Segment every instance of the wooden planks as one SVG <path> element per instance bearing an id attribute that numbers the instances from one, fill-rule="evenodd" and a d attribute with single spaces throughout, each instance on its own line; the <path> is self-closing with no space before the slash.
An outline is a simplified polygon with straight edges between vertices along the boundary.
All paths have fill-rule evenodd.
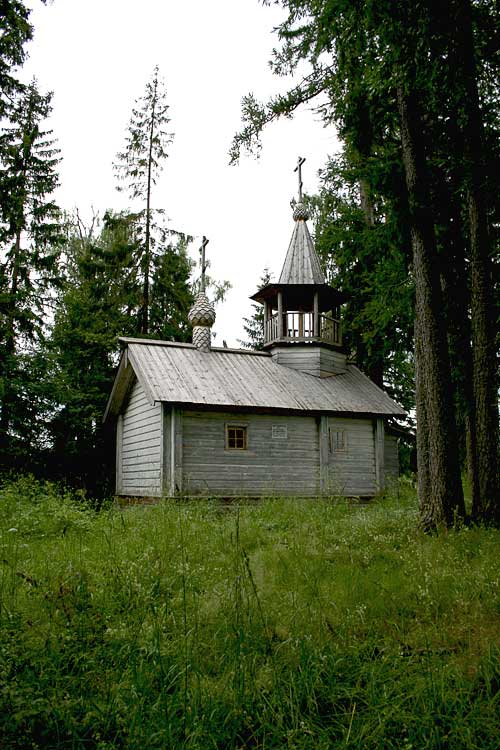
<path id="1" fill-rule="evenodd" d="M 379 418 L 374 421 L 375 458 L 375 465 L 376 483 L 377 491 L 382 491 L 385 486 L 385 472 L 384 449 L 384 424 L 383 419 Z"/>
<path id="2" fill-rule="evenodd" d="M 325 415 L 320 417 L 319 434 L 319 439 L 320 443 L 319 447 L 320 451 L 320 488 L 321 494 L 328 494 L 329 484 L 329 444 L 328 423 L 328 419 Z"/>
<path id="3" fill-rule="evenodd" d="M 329 473 L 328 477 L 329 491 L 333 494 L 352 496 L 374 496 L 377 491 L 375 464 L 375 447 L 373 423 L 370 419 L 356 419 L 328 417 L 328 427 L 330 431 L 345 433 L 345 446 L 344 450 L 335 451 L 330 449 L 329 458 Z"/>
<path id="4" fill-rule="evenodd" d="M 319 378 L 344 373 L 347 367 L 345 353 L 310 344 L 306 345 L 301 345 L 297 344 L 289 347 L 284 347 L 276 346 L 271 349 L 271 353 L 273 361 L 278 364 Z"/>
<path id="5" fill-rule="evenodd" d="M 187 494 L 201 494 L 250 496 L 283 495 L 314 496 L 319 494 L 319 444 L 317 423 L 315 417 L 297 417 L 209 412 L 183 411 L 183 491 Z M 243 451 L 226 450 L 225 425 L 232 422 L 247 425 L 248 450 Z M 273 440 L 273 427 L 286 427 L 286 439 L 283 430 L 275 428 Z"/>
<path id="6" fill-rule="evenodd" d="M 137 380 L 132 387 L 127 407 L 119 420 L 117 446 L 118 450 L 117 461 L 117 493 L 127 495 L 140 495 L 157 496 L 162 494 L 161 466 L 162 444 L 162 431 L 161 404 L 150 405 L 140 384 Z"/>

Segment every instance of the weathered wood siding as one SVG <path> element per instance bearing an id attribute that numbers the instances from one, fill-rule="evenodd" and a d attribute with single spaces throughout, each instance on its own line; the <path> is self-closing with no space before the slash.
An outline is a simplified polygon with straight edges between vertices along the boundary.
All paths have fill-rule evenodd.
<path id="1" fill-rule="evenodd" d="M 320 490 L 319 471 L 319 423 L 313 416 L 282 416 L 184 411 L 182 419 L 182 460 L 183 466 L 182 489 L 185 494 L 210 494 L 222 496 L 259 496 L 278 495 L 317 496 Z M 225 445 L 225 423 L 247 425 L 247 451 L 226 450 Z M 286 438 L 273 436 L 273 425 L 275 434 L 285 434 L 281 428 L 286 428 Z"/>
<path id="2" fill-rule="evenodd" d="M 328 425 L 330 438 L 328 483 L 329 493 L 351 496 L 374 496 L 377 491 L 375 458 L 374 421 L 369 419 L 357 419 L 328 417 Z M 332 433 L 343 433 L 345 437 L 345 448 L 341 450 L 334 450 Z"/>
<path id="3" fill-rule="evenodd" d="M 150 496 L 158 496 L 162 494 L 162 462 L 163 425 L 161 404 L 150 405 L 145 394 L 137 380 L 131 390 L 130 397 L 122 416 L 120 429 L 117 436 L 119 441 L 118 448 L 121 459 L 118 463 L 117 482 L 117 493 L 125 495 Z"/>
<path id="4" fill-rule="evenodd" d="M 393 481 L 397 479 L 399 475 L 398 441 L 396 436 L 386 432 L 384 444 L 385 468 L 386 481 Z"/>
<path id="5" fill-rule="evenodd" d="M 315 346 L 311 344 L 306 346 L 295 345 L 288 347 L 276 347 L 271 350 L 272 360 L 278 364 L 318 377 L 324 377 L 329 375 L 342 373 L 346 371 L 346 353 Z"/>

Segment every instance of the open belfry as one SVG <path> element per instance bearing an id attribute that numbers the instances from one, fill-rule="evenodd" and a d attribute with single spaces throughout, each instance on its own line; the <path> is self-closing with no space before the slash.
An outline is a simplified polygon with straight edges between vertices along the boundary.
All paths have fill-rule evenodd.
<path id="1" fill-rule="evenodd" d="M 278 283 L 270 284 L 251 297 L 264 305 L 264 348 L 271 352 L 276 362 L 315 375 L 330 375 L 336 372 L 344 372 L 346 368 L 346 355 L 342 347 L 342 333 L 340 317 L 340 307 L 344 299 L 342 294 L 326 284 L 324 275 L 307 226 L 308 212 L 303 202 L 301 169 L 304 159 L 300 157 L 296 169 L 299 176 L 298 203 L 292 200 L 294 228 Z"/>
<path id="2" fill-rule="evenodd" d="M 345 296 L 327 284 L 307 225 L 308 213 L 302 199 L 302 166 L 305 160 L 300 157 L 296 169 L 298 176 L 298 201 L 293 203 L 293 232 L 278 282 L 260 289 L 252 298 L 264 306 L 264 351 L 257 351 L 211 347 L 211 329 L 215 321 L 215 309 L 206 295 L 205 280 L 207 238 L 203 238 L 200 290 L 188 315 L 193 328 L 192 344 L 124 338 L 120 364 L 104 419 L 116 420 L 116 494 L 130 497 L 194 496 L 235 497 L 278 496 L 373 496 L 398 474 L 397 438 L 387 421 L 405 411 L 349 361 L 342 340 L 341 306 Z"/>

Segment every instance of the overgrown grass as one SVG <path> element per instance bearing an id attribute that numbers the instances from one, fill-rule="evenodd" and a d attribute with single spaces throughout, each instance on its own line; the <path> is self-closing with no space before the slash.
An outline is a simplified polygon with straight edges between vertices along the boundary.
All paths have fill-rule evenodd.
<path id="1" fill-rule="evenodd" d="M 247 748 L 420 750 L 424 748 L 498 750 L 500 665 L 499 658 L 500 606 L 499 531 L 477 528 L 425 537 L 418 531 L 413 490 L 407 485 L 395 496 L 364 505 L 319 501 L 274 500 L 225 510 L 216 502 L 172 504 L 95 512 L 83 499 L 56 491 L 54 487 L 23 480 L 0 490 L 0 744 L 3 750 L 35 748 L 134 748 L 148 750 L 155 748 Z"/>

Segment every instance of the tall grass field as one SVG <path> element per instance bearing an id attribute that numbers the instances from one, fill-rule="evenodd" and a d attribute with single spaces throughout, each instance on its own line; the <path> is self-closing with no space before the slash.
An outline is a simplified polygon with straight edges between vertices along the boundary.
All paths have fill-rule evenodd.
<path id="1" fill-rule="evenodd" d="M 156 506 L 94 509 L 83 497 L 23 478 L 0 488 L 0 747 L 4 750 L 42 748 L 76 750 L 230 749 L 350 750 L 497 750 L 500 746 L 500 599 L 499 530 L 466 527 L 428 537 L 419 532 L 414 490 L 408 482 L 392 495 L 361 506 L 341 500 L 272 499 L 227 507 L 217 502 L 161 503 Z"/>

